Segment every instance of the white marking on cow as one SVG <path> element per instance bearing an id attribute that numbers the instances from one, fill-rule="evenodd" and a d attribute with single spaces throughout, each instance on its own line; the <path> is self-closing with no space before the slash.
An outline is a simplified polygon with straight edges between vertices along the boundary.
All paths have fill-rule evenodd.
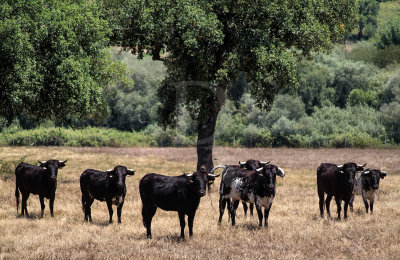
<path id="1" fill-rule="evenodd" d="M 355 178 L 353 192 L 351 192 L 355 195 L 362 195 L 362 183 L 361 174 L 359 171 L 357 174 L 356 172 Z"/>
<path id="2" fill-rule="evenodd" d="M 235 178 L 233 181 L 231 189 L 229 194 L 228 195 L 231 199 L 236 200 L 241 200 L 241 192 L 240 192 L 243 185 L 243 182 L 241 178 Z"/>
<path id="3" fill-rule="evenodd" d="M 270 208 L 270 207 L 272 204 L 274 197 L 275 196 L 269 195 L 271 196 L 266 196 L 262 197 L 258 196 L 256 198 L 256 204 L 261 205 L 261 206 L 266 208 L 266 209 Z"/>
<path id="4" fill-rule="evenodd" d="M 376 193 L 376 190 L 375 189 L 371 189 L 367 191 L 364 191 L 365 197 L 367 199 L 371 201 L 374 201 Z"/>

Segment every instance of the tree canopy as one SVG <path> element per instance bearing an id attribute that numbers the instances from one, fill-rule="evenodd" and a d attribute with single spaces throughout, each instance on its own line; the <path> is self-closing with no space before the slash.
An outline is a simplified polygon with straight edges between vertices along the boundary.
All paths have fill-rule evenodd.
<path id="1" fill-rule="evenodd" d="M 101 118 L 108 112 L 103 88 L 123 74 L 123 67 L 111 60 L 110 55 L 106 48 L 109 43 L 110 28 L 107 21 L 102 18 L 102 14 L 96 3 L 90 3 L 84 0 L 5 0 L 0 3 L 0 89 L 0 116 L 4 117 L 9 121 L 23 112 L 37 119 L 45 118 L 62 119 L 71 114 Z"/>
<path id="2" fill-rule="evenodd" d="M 327 50 L 332 47 L 332 43 L 340 40 L 344 32 L 353 28 L 356 12 L 356 1 L 322 1 L 300 0 L 295 1 L 223 0 L 211 1 L 201 0 L 193 1 L 185 0 L 149 1 L 131 0 L 129 5 L 123 12 L 119 8 L 118 13 L 125 13 L 115 34 L 120 39 L 123 46 L 130 48 L 141 56 L 146 49 L 154 58 L 163 60 L 167 68 L 167 75 L 158 92 L 161 103 L 159 111 L 160 121 L 164 126 L 174 126 L 179 115 L 184 107 L 198 123 L 198 151 L 199 157 L 198 168 L 202 166 L 211 167 L 213 138 L 216 120 L 232 81 L 243 73 L 248 82 L 250 91 L 259 107 L 269 109 L 276 94 L 283 89 L 292 89 L 298 85 L 296 63 L 299 57 L 306 56 L 313 51 Z M 117 6 L 118 0 L 110 0 L 110 6 Z"/>

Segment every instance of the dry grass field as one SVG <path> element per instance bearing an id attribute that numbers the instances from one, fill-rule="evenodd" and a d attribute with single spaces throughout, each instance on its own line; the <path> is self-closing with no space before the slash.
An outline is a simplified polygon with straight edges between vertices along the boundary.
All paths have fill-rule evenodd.
<path id="1" fill-rule="evenodd" d="M 152 226 L 153 240 L 146 239 L 141 214 L 141 203 L 138 190 L 138 183 L 142 176 L 151 171 L 168 175 L 178 175 L 184 172 L 193 172 L 196 162 L 195 148 L 115 148 L 1 147 L 0 160 L 15 161 L 25 155 L 25 161 L 31 163 L 52 158 L 63 160 L 68 159 L 67 166 L 59 171 L 55 205 L 55 217 L 51 219 L 47 199 L 44 219 L 40 217 L 40 205 L 38 196 L 31 195 L 28 201 L 29 218 L 19 218 L 16 209 L 14 193 L 15 179 L 0 180 L 0 259 L 268 259 L 400 259 L 400 150 L 384 150 L 322 149 L 318 150 L 296 149 L 238 149 L 217 147 L 214 152 L 215 164 L 236 164 L 238 160 L 253 158 L 268 160 L 284 169 L 286 173 L 285 179 L 278 178 L 277 192 L 269 218 L 269 227 L 259 229 L 257 217 L 244 217 L 241 204 L 238 209 L 237 226 L 232 229 L 225 213 L 222 225 L 218 227 L 218 179 L 210 195 L 202 198 L 194 222 L 194 237 L 179 242 L 179 220 L 176 212 L 166 212 L 159 209 L 154 217 Z M 373 215 L 366 215 L 361 197 L 356 197 L 354 213 L 349 213 L 349 220 L 320 219 L 316 186 L 316 167 L 322 162 L 344 163 L 348 161 L 367 162 L 369 167 L 379 168 L 388 172 L 388 177 L 381 181 Z M 95 201 L 92 207 L 93 223 L 84 223 L 80 200 L 79 176 L 85 168 L 108 169 L 120 163 L 136 170 L 136 175 L 127 179 L 127 195 L 122 214 L 122 224 L 116 224 L 116 208 L 114 212 L 114 223 L 109 225 L 106 203 Z M 336 206 L 332 200 L 331 209 L 335 217 Z M 185 233 L 188 237 L 187 227 Z"/>

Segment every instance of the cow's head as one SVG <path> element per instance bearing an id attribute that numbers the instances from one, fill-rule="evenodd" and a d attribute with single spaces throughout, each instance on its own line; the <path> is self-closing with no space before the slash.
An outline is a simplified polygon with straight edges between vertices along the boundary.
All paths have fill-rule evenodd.
<path id="1" fill-rule="evenodd" d="M 263 167 L 256 170 L 256 171 L 259 175 L 263 177 L 264 183 L 266 190 L 266 192 L 271 193 L 273 193 L 275 190 L 276 176 L 279 176 L 283 178 L 285 176 L 285 172 L 281 168 L 274 165 L 268 164 Z"/>
<path id="2" fill-rule="evenodd" d="M 185 174 L 191 186 L 193 191 L 200 197 L 204 196 L 206 193 L 206 189 L 207 185 L 213 183 L 216 177 L 220 177 L 221 173 L 217 175 L 209 173 L 203 169 L 200 170 L 191 174 Z"/>
<path id="3" fill-rule="evenodd" d="M 368 169 L 364 171 L 363 171 L 361 175 L 362 178 L 364 183 L 369 187 L 375 189 L 375 190 L 379 188 L 379 183 L 380 179 L 386 177 L 387 173 L 385 172 L 381 172 L 380 170 L 374 169 Z"/>
<path id="4" fill-rule="evenodd" d="M 266 165 L 270 163 L 270 161 L 266 162 L 263 162 L 258 160 L 252 159 L 250 159 L 245 162 L 238 161 L 241 168 L 249 170 L 255 170 Z"/>
<path id="5" fill-rule="evenodd" d="M 52 182 L 56 182 L 57 178 L 58 169 L 60 169 L 64 167 L 67 160 L 63 161 L 60 161 L 52 159 L 51 160 L 45 161 L 38 161 L 41 167 L 46 170 L 45 172 L 47 175 L 48 180 Z"/>
<path id="6" fill-rule="evenodd" d="M 115 166 L 114 169 L 110 169 L 106 171 L 110 177 L 110 178 L 114 179 L 117 189 L 122 191 L 125 187 L 125 182 L 126 176 L 131 176 L 135 174 L 135 170 L 133 169 L 128 169 L 127 167 L 118 165 L 119 166 Z"/>
<path id="7" fill-rule="evenodd" d="M 362 171 L 366 164 L 362 165 L 359 165 L 355 163 L 351 162 L 340 165 L 337 166 L 341 172 L 342 173 L 346 175 L 346 179 L 347 179 L 349 183 L 353 185 L 354 183 L 355 176 L 357 171 Z"/>

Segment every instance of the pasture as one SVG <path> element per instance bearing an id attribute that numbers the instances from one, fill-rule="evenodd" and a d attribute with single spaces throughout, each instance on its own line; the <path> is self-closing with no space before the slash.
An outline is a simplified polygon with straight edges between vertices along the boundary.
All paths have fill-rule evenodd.
<path id="1" fill-rule="evenodd" d="M 258 228 L 258 216 L 244 218 L 242 204 L 237 211 L 237 226 L 232 228 L 225 213 L 222 225 L 218 226 L 218 187 L 221 180 L 217 179 L 210 194 L 202 198 L 194 220 L 194 237 L 189 239 L 187 225 L 185 231 L 186 241 L 179 241 L 180 230 L 177 212 L 166 212 L 158 209 L 153 219 L 152 228 L 153 239 L 148 240 L 142 223 L 141 204 L 138 188 L 139 181 L 148 171 L 172 176 L 194 171 L 196 163 L 196 148 L 115 148 L 1 147 L 0 160 L 16 161 L 23 157 L 25 162 L 31 163 L 52 158 L 68 161 L 65 168 L 59 170 L 54 212 L 55 217 L 51 219 L 47 198 L 44 218 L 40 218 L 40 205 L 38 196 L 30 195 L 28 203 L 29 218 L 19 218 L 16 211 L 14 179 L 0 180 L 0 259 L 264 259 L 268 258 L 277 259 L 355 259 L 398 258 L 400 254 L 400 150 L 346 149 L 248 149 L 215 147 L 214 152 L 215 164 L 236 164 L 250 158 L 268 161 L 284 169 L 286 173 L 285 179 L 277 178 L 277 191 L 269 217 L 269 228 Z M 381 180 L 373 215 L 366 214 L 360 195 L 355 200 L 353 213 L 349 212 L 348 221 L 323 218 L 319 217 L 318 199 L 316 185 L 316 169 L 321 162 L 345 163 L 349 161 L 368 163 L 366 167 L 377 168 L 388 172 L 388 176 Z M 136 174 L 126 180 L 127 194 L 122 213 L 122 224 L 117 224 L 116 211 L 114 206 L 114 223 L 108 225 L 108 213 L 106 203 L 95 201 L 92 207 L 93 223 L 83 223 L 84 215 L 81 208 L 81 195 L 78 176 L 87 168 L 106 170 L 118 164 L 136 169 Z M 336 206 L 333 200 L 331 206 L 332 216 L 336 216 Z"/>

